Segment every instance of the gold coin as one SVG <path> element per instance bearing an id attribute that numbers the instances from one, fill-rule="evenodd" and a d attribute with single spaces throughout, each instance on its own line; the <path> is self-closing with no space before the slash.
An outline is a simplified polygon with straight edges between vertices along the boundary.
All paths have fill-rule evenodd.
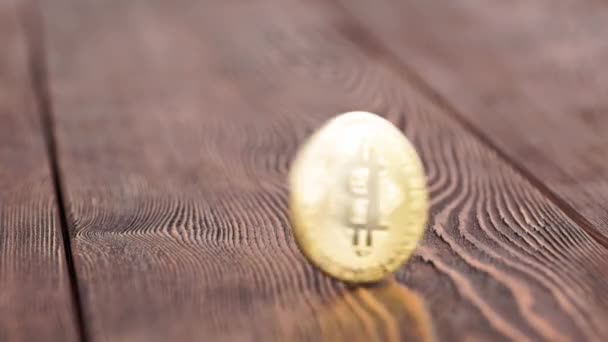
<path id="1" fill-rule="evenodd" d="M 404 135 L 388 121 L 374 114 L 366 112 L 349 112 L 332 119 L 314 134 L 302 147 L 293 163 L 290 175 L 290 215 L 297 243 L 304 254 L 311 262 L 329 275 L 348 282 L 371 282 L 380 280 L 397 269 L 410 256 L 423 233 L 428 214 L 427 191 L 423 166 L 414 148 Z"/>

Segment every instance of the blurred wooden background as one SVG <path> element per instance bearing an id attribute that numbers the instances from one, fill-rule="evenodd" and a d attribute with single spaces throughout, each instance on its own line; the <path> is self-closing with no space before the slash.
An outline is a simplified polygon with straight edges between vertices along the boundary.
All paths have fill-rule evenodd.
<path id="1" fill-rule="evenodd" d="M 608 2 L 588 0 L 438 1 L 420 0 L 208 0 L 47 0 L 0 0 L 0 341 L 455 341 L 608 341 L 608 35 Z M 397 125 L 413 141 L 425 163 L 432 199 L 432 211 L 426 234 L 414 257 L 388 281 L 369 287 L 349 287 L 320 273 L 306 262 L 294 243 L 288 218 L 286 177 L 293 154 L 310 133 L 331 116 L 352 109 L 378 112 Z"/>

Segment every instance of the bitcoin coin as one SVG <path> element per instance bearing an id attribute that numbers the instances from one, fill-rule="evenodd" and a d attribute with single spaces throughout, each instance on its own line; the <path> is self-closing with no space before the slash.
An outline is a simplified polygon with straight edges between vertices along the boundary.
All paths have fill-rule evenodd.
<path id="1" fill-rule="evenodd" d="M 329 275 L 348 282 L 372 282 L 380 280 L 396 270 L 410 256 L 423 233 L 428 213 L 427 191 L 423 166 L 413 146 L 397 128 L 384 118 L 368 112 L 350 112 L 335 117 L 318 130 L 302 147 L 293 162 L 289 177 L 290 195 L 290 216 L 296 240 L 303 253 L 311 262 Z"/>

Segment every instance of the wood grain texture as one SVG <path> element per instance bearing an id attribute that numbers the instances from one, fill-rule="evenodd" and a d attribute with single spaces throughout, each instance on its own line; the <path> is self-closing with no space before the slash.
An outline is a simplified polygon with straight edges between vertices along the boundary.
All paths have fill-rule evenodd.
<path id="1" fill-rule="evenodd" d="M 608 319 L 608 280 L 598 275 L 608 269 L 608 252 L 571 220 L 528 181 L 381 61 L 374 51 L 364 51 L 350 41 L 358 28 L 338 9 L 318 1 L 124 1 L 62 0 L 43 4 L 46 21 L 50 84 L 68 212 L 73 229 L 74 259 L 91 340 L 148 341 L 178 339 L 219 341 L 320 340 L 407 340 L 409 333 L 422 340 L 552 340 L 599 340 L 608 335 L 604 322 Z M 366 288 L 349 288 L 324 276 L 305 261 L 293 240 L 287 213 L 286 174 L 296 149 L 311 133 L 334 114 L 355 109 L 381 113 L 411 137 L 425 163 L 432 196 L 432 220 L 416 256 L 396 274 L 397 281 Z"/>
<path id="2" fill-rule="evenodd" d="M 376 2 L 359 0 L 340 2 L 389 49 L 439 93 L 501 150 L 564 202 L 563 206 L 573 218 L 597 231 L 591 234 L 608 247 L 608 74 L 604 71 L 608 66 L 608 4 L 601 1 L 542 0 L 441 2 L 418 0 L 403 1 L 387 0 Z"/>
<path id="3" fill-rule="evenodd" d="M 25 33 L 19 16 L 21 1 L 1 1 L 0 6 L 0 251 L 0 341 L 74 341 L 77 337 L 76 325 L 72 309 L 70 289 L 57 206 L 42 127 L 33 91 L 28 63 L 29 59 Z"/>

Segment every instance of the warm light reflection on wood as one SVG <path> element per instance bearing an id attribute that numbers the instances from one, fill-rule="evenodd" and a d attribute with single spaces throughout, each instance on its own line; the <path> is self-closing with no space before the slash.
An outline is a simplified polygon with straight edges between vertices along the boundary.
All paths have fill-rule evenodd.
<path id="1" fill-rule="evenodd" d="M 344 287 L 338 295 L 327 302 L 311 303 L 314 307 L 312 316 L 301 313 L 300 317 L 301 321 L 291 323 L 299 327 L 296 335 L 321 341 L 424 341 L 434 341 L 434 336 L 431 319 L 423 298 L 391 277 L 382 283 L 366 286 Z M 284 331 L 284 337 L 294 341 L 295 328 Z"/>

